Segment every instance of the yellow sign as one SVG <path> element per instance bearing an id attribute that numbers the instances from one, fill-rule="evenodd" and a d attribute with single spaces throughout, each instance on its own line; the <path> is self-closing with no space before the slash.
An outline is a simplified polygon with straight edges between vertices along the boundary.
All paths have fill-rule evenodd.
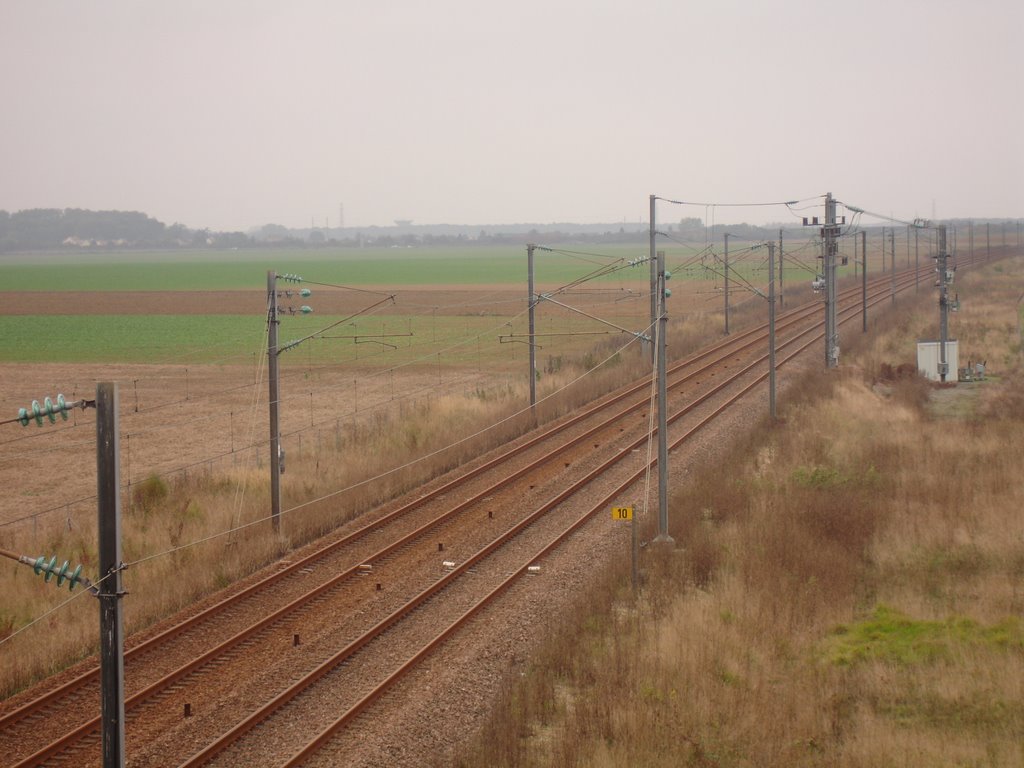
<path id="1" fill-rule="evenodd" d="M 633 519 L 633 507 L 613 507 L 611 510 L 612 520 L 621 520 L 628 521 Z"/>

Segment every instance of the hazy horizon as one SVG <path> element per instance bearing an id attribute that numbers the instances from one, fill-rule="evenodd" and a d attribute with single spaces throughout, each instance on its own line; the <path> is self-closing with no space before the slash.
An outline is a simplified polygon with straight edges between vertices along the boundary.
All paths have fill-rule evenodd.
<path id="1" fill-rule="evenodd" d="M 895 218 L 1013 218 L 1024 215 L 1024 48 L 1024 6 L 1010 0 L 984 0 L 969 5 L 917 1 L 839 6 L 806 1 L 693 3 L 646 0 L 634 3 L 525 0 L 510 8 L 463 0 L 361 4 L 309 0 L 283 6 L 263 0 L 167 3 L 119 0 L 97 4 L 10 1 L 0 9 L 0 60 L 6 105 L 0 209 L 65 208 L 142 211 L 164 222 L 231 232 L 273 223 L 292 228 L 338 226 L 343 205 L 345 227 L 389 226 L 406 218 L 417 224 L 605 223 L 646 221 L 650 193 L 676 200 L 722 203 L 802 200 L 801 207 L 712 208 L 658 203 L 658 218 L 671 223 L 685 217 L 756 224 L 820 214 L 820 196 L 829 191 L 844 202 Z"/>

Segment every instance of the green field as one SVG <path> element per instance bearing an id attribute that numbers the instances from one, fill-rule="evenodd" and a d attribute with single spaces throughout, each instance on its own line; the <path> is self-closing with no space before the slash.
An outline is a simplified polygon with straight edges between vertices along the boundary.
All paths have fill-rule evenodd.
<path id="1" fill-rule="evenodd" d="M 206 316 L 202 315 L 163 316 L 159 315 L 83 315 L 79 316 L 0 316 L 0 360 L 8 362 L 173 362 L 177 359 L 199 361 L 235 355 L 241 347 L 257 349 L 265 323 L 264 318 L 229 315 Z"/>
<path id="2" fill-rule="evenodd" d="M 525 248 L 495 246 L 477 248 L 471 247 L 440 249 L 431 248 L 207 251 L 58 254 L 32 254 L 0 257 L 0 291 L 73 291 L 222 290 L 262 288 L 266 283 L 266 272 L 294 273 L 315 282 L 349 285 L 410 286 L 505 284 L 526 284 L 527 262 Z M 617 259 L 633 259 L 644 255 L 643 246 L 608 246 L 588 249 L 607 258 L 536 251 L 536 278 L 546 283 L 565 283 Z"/>
<path id="3" fill-rule="evenodd" d="M 458 248 L 274 250 L 32 254 L 0 257 L 0 291 L 168 291 L 265 290 L 267 269 L 300 274 L 309 281 L 342 285 L 419 286 L 504 284 L 526 289 L 526 255 L 523 247 L 469 246 Z M 250 363 L 265 343 L 265 318 L 261 315 L 158 315 L 4 316 L 0 307 L 0 362 L 27 362 Z M 317 340 L 281 357 L 286 366 L 299 356 L 307 363 L 342 361 L 388 366 L 409 363 L 440 352 L 450 364 L 506 359 L 526 347 L 517 343 L 498 344 L 499 334 L 525 333 L 525 321 L 504 316 L 523 311 L 523 305 L 492 307 L 487 316 L 446 314 L 444 306 L 422 316 L 362 316 L 332 331 L 332 335 L 363 337 L 358 344 L 351 338 Z M 645 256 L 644 245 L 614 246 L 566 246 L 567 252 L 536 251 L 537 285 L 565 285 L 609 264 Z M 668 249 L 666 262 L 675 273 L 673 284 L 698 282 L 697 292 L 715 291 L 722 285 L 721 268 L 712 257 L 695 258 L 693 248 Z M 745 283 L 762 286 L 766 280 L 765 250 L 745 251 L 736 245 L 736 258 L 730 260 L 736 300 L 741 302 Z M 342 318 L 317 315 L 282 319 L 281 344 L 315 332 Z M 541 312 L 542 333 L 602 329 L 586 319 L 560 317 L 553 308 Z M 618 271 L 603 283 L 646 283 L 647 264 Z M 546 338 L 543 354 L 557 354 L 567 342 Z M 793 266 L 787 269 L 787 281 L 810 279 L 810 273 Z M 411 337 L 370 340 L 369 335 L 412 332 Z M 686 299 L 680 294 L 676 311 L 686 311 Z M 644 325 L 640 319 L 622 321 L 629 327 Z M 605 312 L 598 306 L 590 310 L 600 316 Z"/>
<path id="4" fill-rule="evenodd" d="M 263 350 L 266 342 L 265 319 L 261 316 L 217 315 L 88 315 L 80 316 L 0 316 L 0 362 L 134 363 L 250 365 Z M 435 365 L 439 354 L 445 364 L 471 364 L 503 361 L 527 352 L 524 344 L 499 340 L 499 336 L 527 333 L 525 318 L 437 316 L 369 316 L 350 321 L 326 331 L 323 338 L 315 338 L 281 354 L 282 365 L 353 363 L 361 366 L 386 367 L 409 364 Z M 342 317 L 282 317 L 279 336 L 281 346 L 320 331 Z M 587 320 L 542 316 L 537 330 L 561 331 L 586 325 Z M 569 340 L 553 340 L 543 344 L 541 354 L 557 353 Z"/>
<path id="5" fill-rule="evenodd" d="M 0 291 L 204 291 L 264 288 L 267 270 L 298 274 L 310 281 L 346 285 L 408 286 L 526 284 L 526 249 L 508 246 L 467 246 L 459 248 L 389 248 L 294 250 L 184 251 L 24 254 L 0 257 Z M 535 271 L 538 284 L 564 284 L 620 259 L 624 262 L 648 255 L 645 244 L 628 245 L 565 246 L 566 252 L 535 251 Z M 763 268 L 764 252 L 744 252 L 737 243 L 731 268 L 744 275 Z M 709 257 L 675 273 L 678 279 L 715 279 L 715 261 Z M 695 249 L 676 246 L 664 249 L 670 271 L 694 260 Z M 604 280 L 643 279 L 647 267 L 628 268 Z M 805 260 L 811 265 L 816 260 L 810 254 Z"/>

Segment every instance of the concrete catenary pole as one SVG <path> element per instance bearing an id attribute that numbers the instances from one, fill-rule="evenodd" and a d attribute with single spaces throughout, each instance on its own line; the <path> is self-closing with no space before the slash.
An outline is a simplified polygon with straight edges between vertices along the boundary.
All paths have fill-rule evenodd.
<path id="1" fill-rule="evenodd" d="M 667 338 L 666 277 L 663 251 L 656 254 L 657 264 L 657 281 L 656 290 L 658 298 L 658 311 L 656 339 L 657 359 L 658 445 L 659 534 L 654 541 L 671 544 L 675 542 L 668 532 L 667 495 L 668 471 L 667 424 L 668 407 L 667 400 Z"/>
<path id="2" fill-rule="evenodd" d="M 917 293 L 919 286 L 920 271 L 919 260 L 919 238 L 918 240 L 919 231 L 916 226 L 914 229 L 914 243 L 915 265 L 915 293 Z"/>
<path id="3" fill-rule="evenodd" d="M 837 298 L 836 281 L 837 228 L 836 221 L 836 203 L 831 194 L 827 192 L 825 206 L 825 225 L 823 229 L 823 257 L 826 287 L 825 348 L 825 360 L 827 369 L 838 366 L 839 353 L 836 309 Z"/>
<path id="4" fill-rule="evenodd" d="M 890 241 L 891 275 L 891 302 L 894 306 L 896 302 L 896 277 L 895 254 L 895 228 L 891 228 L 889 233 Z"/>
<path id="5" fill-rule="evenodd" d="M 724 314 L 725 318 L 724 325 L 724 331 L 725 335 L 729 335 L 730 331 L 729 322 L 729 263 L 728 259 L 729 253 L 729 233 L 724 233 L 724 292 Z"/>
<path id="6" fill-rule="evenodd" d="M 276 272 L 272 270 L 267 273 L 268 355 L 269 406 L 270 471 L 271 487 L 271 521 L 274 532 L 280 532 L 281 497 L 280 478 L 280 454 L 281 448 L 279 418 L 279 346 L 278 335 L 279 323 L 276 286 L 277 278 Z"/>
<path id="7" fill-rule="evenodd" d="M 862 332 L 867 332 L 868 315 L 867 310 L 867 246 L 866 248 L 867 235 L 866 231 L 861 231 L 861 238 L 862 287 Z"/>
<path id="8" fill-rule="evenodd" d="M 779 306 L 780 308 L 784 307 L 784 303 L 783 276 L 784 272 L 783 267 L 783 229 L 780 228 L 779 233 L 778 276 L 778 292 Z"/>
<path id="9" fill-rule="evenodd" d="M 535 311 L 536 305 L 534 267 L 534 256 L 535 244 L 527 244 L 528 268 L 528 319 L 529 373 L 529 388 L 531 415 L 536 419 L 536 383 L 537 379 L 535 329 Z"/>
<path id="10" fill-rule="evenodd" d="M 121 574 L 121 526 L 119 448 L 119 400 L 116 382 L 100 382 L 97 387 L 96 405 L 97 413 L 98 567 L 101 578 L 98 584 L 100 608 L 101 737 L 104 768 L 123 768 L 125 761 L 123 626 L 119 603 L 123 594 Z"/>
<path id="11" fill-rule="evenodd" d="M 658 316 L 658 308 L 657 285 L 658 278 L 657 269 L 656 240 L 656 195 L 651 194 L 649 198 L 649 217 L 650 221 L 649 242 L 650 286 L 650 319 L 649 334 L 654 334 Z M 655 345 L 651 344 L 651 359 L 653 363 L 656 358 L 656 352 Z"/>
<path id="12" fill-rule="evenodd" d="M 774 253 L 775 243 L 769 240 L 768 244 L 769 252 L 769 292 L 768 296 L 769 312 L 769 404 L 770 418 L 773 423 L 776 419 L 776 359 L 775 326 L 776 309 L 775 304 L 775 282 Z"/>
<path id="13" fill-rule="evenodd" d="M 946 225 L 940 225 L 938 229 L 938 266 L 940 290 L 939 304 L 940 308 L 940 353 L 939 374 L 941 382 L 946 382 L 948 373 L 947 349 L 948 331 L 948 312 L 946 270 L 947 272 Z"/>

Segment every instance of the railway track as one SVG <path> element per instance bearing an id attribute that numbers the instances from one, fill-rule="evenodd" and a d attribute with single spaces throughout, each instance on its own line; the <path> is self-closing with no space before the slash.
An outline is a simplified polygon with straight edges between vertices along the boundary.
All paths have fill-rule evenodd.
<path id="1" fill-rule="evenodd" d="M 432 649 L 488 605 L 478 594 L 498 595 L 525 569 L 607 504 L 605 496 L 582 517 L 561 508 L 565 501 L 626 463 L 646 438 L 647 382 L 640 382 L 529 438 L 453 480 L 331 542 L 306 557 L 281 565 L 277 571 L 127 653 L 129 755 L 134 741 L 158 742 L 181 722 L 181 700 L 202 711 L 219 707 L 216 695 L 203 696 L 198 690 L 220 691 L 246 669 L 275 669 L 274 660 L 311 648 L 293 694 L 291 685 L 270 698 L 275 705 L 295 713 L 312 685 L 339 677 L 336 669 L 365 668 L 364 657 L 394 656 L 397 652 L 366 652 L 368 645 L 409 644 L 402 636 L 433 636 Z M 95 669 L 0 718 L 0 744 L 17 765 L 82 764 L 97 758 L 98 719 L 83 718 L 62 725 L 62 737 L 29 738 L 62 711 L 99 711 Z M 734 397 L 741 397 L 768 376 L 752 374 L 767 356 L 753 353 L 764 344 L 764 327 L 735 335 L 672 366 L 670 384 L 674 422 L 694 412 L 721 391 L 753 376 Z M 195 753 L 184 764 L 199 765 L 221 754 L 226 764 L 247 763 L 245 739 L 265 741 L 272 722 L 312 722 L 311 715 L 275 715 L 270 704 L 240 719 L 229 712 L 231 743 L 217 740 Z M 778 321 L 779 349 L 802 349 L 813 342 L 819 304 L 786 312 Z M 325 724 L 311 742 L 321 746 L 385 690 L 398 672 L 384 675 L 383 686 L 355 696 L 339 723 Z M 355 617 L 344 633 L 315 630 L 313 614 Z M 460 615 L 457 622 L 430 618 L 423 627 L 414 623 L 443 603 Z M 859 288 L 842 294 L 841 312 L 846 319 L 859 312 Z M 890 293 L 888 276 L 872 285 L 872 302 L 885 301 Z M 631 471 L 607 498 L 614 498 L 646 469 Z M 601 447 L 615 444 L 609 459 L 594 461 Z M 452 568 L 437 578 L 440 560 L 451 558 Z M 412 667 L 429 649 L 425 646 L 401 668 Z M 697 422 L 702 426 L 728 405 L 721 405 Z M 311 753 L 296 745 L 294 761 L 305 760 Z M 914 284 L 913 272 L 900 277 L 902 289 Z M 534 508 L 528 516 L 514 514 L 526 505 Z M 364 670 L 357 679 L 373 677 Z M 343 690 L 359 690 L 343 682 Z"/>

